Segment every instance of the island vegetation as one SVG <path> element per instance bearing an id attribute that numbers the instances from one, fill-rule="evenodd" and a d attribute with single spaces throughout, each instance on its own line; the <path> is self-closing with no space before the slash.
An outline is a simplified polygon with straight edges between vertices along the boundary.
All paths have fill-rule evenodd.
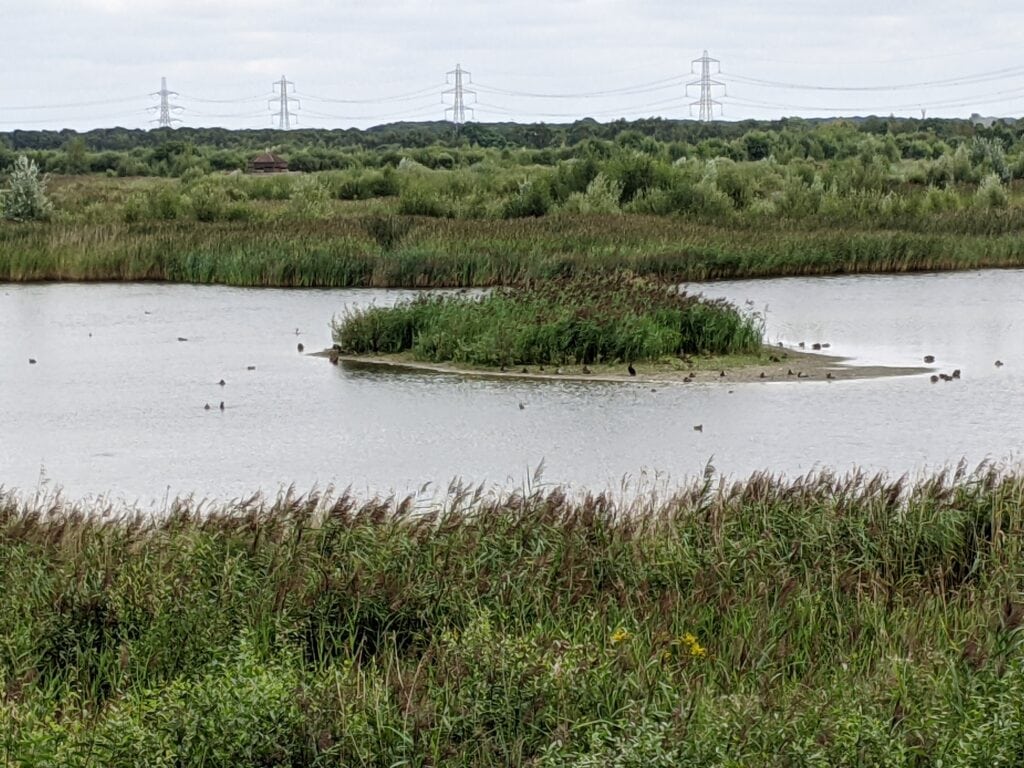
<path id="1" fill-rule="evenodd" d="M 363 131 L 104 130 L 87 133 L 18 131 L 0 135 L 0 169 L 13 167 L 20 156 L 50 178 L 49 202 L 37 216 L 0 221 L 0 280 L 163 280 L 260 286 L 495 286 L 628 269 L 638 274 L 678 281 L 735 277 L 1002 267 L 1024 265 L 1024 207 L 1019 180 L 1024 173 L 1024 143 L 1019 125 L 976 125 L 964 120 L 854 120 L 715 123 L 658 120 L 560 125 L 467 125 L 457 134 L 443 124 L 402 124 Z M 246 175 L 247 162 L 268 146 L 289 162 L 292 174 Z"/>
<path id="2" fill-rule="evenodd" d="M 689 356 L 757 356 L 761 351 L 763 330 L 760 318 L 752 313 L 742 314 L 728 302 L 689 295 L 673 285 L 619 273 L 606 276 L 547 281 L 529 285 L 497 289 L 480 296 L 426 294 L 390 307 L 372 306 L 350 309 L 333 323 L 336 350 L 344 354 L 381 356 L 407 355 L 414 360 L 505 369 L 505 366 L 548 365 L 552 371 L 569 364 L 599 371 L 610 365 L 621 367 L 634 362 L 667 363 L 676 368 L 693 365 Z"/>
<path id="3" fill-rule="evenodd" d="M 3 765 L 70 766 L 287 765 L 533 766 L 978 766 L 1019 766 L 1024 733 L 1021 572 L 1024 478 L 983 467 L 919 480 L 821 473 L 789 481 L 762 474 L 738 483 L 706 479 L 667 495 L 572 494 L 535 482 L 529 489 L 497 496 L 455 484 L 433 501 L 381 499 L 359 501 L 347 493 L 242 500 L 225 505 L 180 498 L 160 515 L 0 490 L 0 755 Z"/>

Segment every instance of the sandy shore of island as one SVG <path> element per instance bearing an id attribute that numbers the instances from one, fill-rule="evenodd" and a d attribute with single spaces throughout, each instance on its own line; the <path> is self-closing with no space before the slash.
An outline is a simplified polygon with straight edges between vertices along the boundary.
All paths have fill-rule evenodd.
<path id="1" fill-rule="evenodd" d="M 504 370 L 416 361 L 401 355 L 370 356 L 337 354 L 337 362 L 350 366 L 387 367 L 475 377 L 544 380 L 567 380 L 654 384 L 787 382 L 837 381 L 926 374 L 936 369 L 924 366 L 853 365 L 848 358 L 787 348 L 766 347 L 763 360 L 731 366 L 725 361 L 695 359 L 692 367 L 683 364 L 678 368 L 657 364 L 635 363 L 636 376 L 630 376 L 625 365 L 611 366 L 592 366 L 588 374 L 579 365 L 509 367 Z M 312 355 L 327 358 L 332 357 L 332 350 L 327 349 Z"/>

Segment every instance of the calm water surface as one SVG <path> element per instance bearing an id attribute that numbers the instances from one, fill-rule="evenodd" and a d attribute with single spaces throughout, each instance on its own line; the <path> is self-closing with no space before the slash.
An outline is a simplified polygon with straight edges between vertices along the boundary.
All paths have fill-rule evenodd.
<path id="1" fill-rule="evenodd" d="M 479 380 L 440 375 L 339 367 L 297 353 L 298 341 L 311 351 L 330 345 L 329 319 L 349 305 L 393 302 L 409 293 L 342 290 L 255 290 L 201 286 L 134 284 L 0 285 L 0 484 L 29 493 L 61 485 L 69 496 L 105 495 L 157 506 L 168 496 L 191 493 L 226 498 L 293 484 L 300 490 L 331 484 L 364 493 L 415 490 L 428 481 L 442 490 L 453 477 L 499 487 L 520 486 L 542 461 L 544 480 L 585 488 L 618 488 L 624 478 L 681 482 L 700 473 L 709 460 L 719 472 L 740 476 L 762 469 L 794 475 L 819 467 L 921 472 L 960 461 L 1018 462 L 1024 444 L 1024 270 L 957 274 L 741 281 L 689 286 L 765 313 L 768 338 L 789 343 L 822 341 L 858 363 L 919 364 L 926 353 L 934 355 L 941 370 L 963 369 L 962 381 L 933 385 L 923 376 L 850 382 L 805 382 L 657 386 Z"/>

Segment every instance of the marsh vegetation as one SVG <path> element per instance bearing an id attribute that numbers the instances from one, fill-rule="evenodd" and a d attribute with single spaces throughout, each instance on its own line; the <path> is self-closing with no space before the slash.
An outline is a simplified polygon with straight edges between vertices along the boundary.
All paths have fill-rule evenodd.
<path id="1" fill-rule="evenodd" d="M 0 279 L 145 279 L 281 286 L 483 286 L 621 269 L 678 280 L 774 275 L 925 270 L 1021 265 L 1024 215 L 1018 180 L 1024 170 L 1020 130 L 1002 125 L 986 128 L 957 121 L 877 121 L 700 125 L 659 121 L 603 126 L 550 126 L 530 132 L 523 126 L 476 126 L 457 137 L 437 129 L 392 128 L 387 132 L 299 132 L 251 136 L 245 132 L 101 132 L 65 140 L 23 131 L 0 139 L 0 168 L 24 154 L 53 174 L 51 224 L 0 224 Z M 274 141 L 299 173 L 265 176 L 239 174 L 259 138 Z"/>
<path id="2" fill-rule="evenodd" d="M 314 495 L 212 505 L 185 498 L 157 518 L 53 498 L 24 500 L 0 493 L 0 687 L 0 751 L 5 763 L 43 765 L 540 765 L 1012 765 L 1019 764 L 1024 683 L 1021 582 L 1024 480 L 984 468 L 920 480 L 821 473 L 792 481 L 761 474 L 739 484 L 709 479 L 666 496 L 640 495 L 625 503 L 607 494 L 570 498 L 562 489 L 540 487 L 496 497 L 456 485 L 437 503 Z"/>

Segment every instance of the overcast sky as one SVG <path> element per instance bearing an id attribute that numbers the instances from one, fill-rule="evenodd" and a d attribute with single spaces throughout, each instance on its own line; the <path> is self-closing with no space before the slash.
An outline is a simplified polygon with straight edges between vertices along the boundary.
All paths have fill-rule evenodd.
<path id="1" fill-rule="evenodd" d="M 1024 65 L 1017 54 L 1024 46 L 1024 3 L 997 0 L 862 0 L 858 2 L 725 0 L 698 3 L 687 0 L 401 0 L 275 0 L 0 0 L 0 129 L 147 127 L 161 76 L 166 76 L 185 126 L 271 127 L 271 82 L 286 75 L 300 100 L 299 127 L 361 127 L 404 119 L 442 119 L 445 73 L 459 64 L 473 73 L 467 102 L 478 121 L 561 122 L 590 115 L 604 122 L 619 117 L 688 118 L 700 88 L 684 89 L 694 60 L 705 49 L 721 62 L 721 88 L 714 90 L 726 120 L 845 114 L 968 116 L 973 113 L 1016 116 L 1024 113 Z"/>

